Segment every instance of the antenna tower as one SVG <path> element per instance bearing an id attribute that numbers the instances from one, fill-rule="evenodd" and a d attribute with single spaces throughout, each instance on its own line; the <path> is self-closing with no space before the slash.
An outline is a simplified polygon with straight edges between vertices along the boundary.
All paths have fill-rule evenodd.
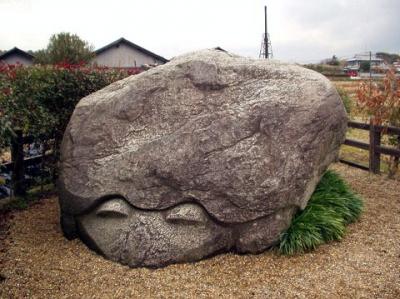
<path id="1" fill-rule="evenodd" d="M 264 58 L 266 59 L 273 58 L 272 46 L 271 41 L 267 28 L 267 6 L 264 7 L 265 15 L 265 31 L 263 35 L 262 36 L 261 48 L 260 51 L 259 58 Z"/>

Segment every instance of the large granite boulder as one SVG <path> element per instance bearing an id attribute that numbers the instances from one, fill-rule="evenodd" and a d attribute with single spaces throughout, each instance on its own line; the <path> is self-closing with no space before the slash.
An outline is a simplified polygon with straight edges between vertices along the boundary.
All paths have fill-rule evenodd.
<path id="1" fill-rule="evenodd" d="M 289 225 L 294 213 L 305 206 L 320 178 L 330 163 L 335 160 L 346 129 L 346 115 L 341 101 L 333 85 L 322 75 L 298 66 L 271 61 L 243 58 L 220 50 L 203 50 L 178 57 L 166 64 L 117 82 L 82 99 L 76 107 L 64 136 L 62 147 L 60 186 L 61 226 L 67 238 L 79 237 L 91 247 L 111 259 L 132 266 L 149 266 L 156 267 L 176 262 L 194 261 L 219 252 L 229 250 L 254 253 L 262 251 L 276 243 L 280 235 Z"/>

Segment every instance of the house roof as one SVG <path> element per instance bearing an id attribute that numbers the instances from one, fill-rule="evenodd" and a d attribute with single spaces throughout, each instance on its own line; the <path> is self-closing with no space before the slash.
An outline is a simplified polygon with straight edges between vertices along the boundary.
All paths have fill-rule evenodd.
<path id="1" fill-rule="evenodd" d="M 5 59 L 11 55 L 16 54 L 18 54 L 25 57 L 29 59 L 33 59 L 34 57 L 34 56 L 16 47 L 13 48 L 0 55 L 0 60 L 3 59 Z"/>
<path id="2" fill-rule="evenodd" d="M 356 54 L 353 58 L 347 59 L 347 62 L 354 61 L 368 61 L 370 60 L 376 62 L 383 62 L 383 59 L 380 58 L 375 55 L 372 55 L 370 59 L 370 57 L 369 54 Z"/>
<path id="3" fill-rule="evenodd" d="M 93 52 L 97 55 L 98 55 L 109 49 L 122 43 L 126 44 L 126 45 L 135 49 L 145 54 L 165 63 L 169 61 L 167 59 L 137 45 L 129 41 L 124 38 L 121 38 Z"/>
<path id="4" fill-rule="evenodd" d="M 218 46 L 212 49 L 225 52 L 229 52 L 228 51 Z"/>

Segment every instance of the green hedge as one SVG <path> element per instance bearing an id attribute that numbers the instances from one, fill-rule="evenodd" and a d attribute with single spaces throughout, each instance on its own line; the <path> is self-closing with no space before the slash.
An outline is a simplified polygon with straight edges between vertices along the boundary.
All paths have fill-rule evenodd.
<path id="1" fill-rule="evenodd" d="M 0 149 L 8 145 L 15 129 L 21 129 L 25 135 L 57 137 L 61 137 L 77 102 L 83 97 L 129 75 L 129 71 L 112 69 L 65 65 L 54 66 L 38 66 L 26 67 L 20 66 L 0 65 Z"/>

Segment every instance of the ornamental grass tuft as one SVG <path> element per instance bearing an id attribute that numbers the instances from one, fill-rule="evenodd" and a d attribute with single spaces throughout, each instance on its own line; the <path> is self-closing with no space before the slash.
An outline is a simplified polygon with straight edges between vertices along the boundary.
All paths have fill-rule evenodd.
<path id="1" fill-rule="evenodd" d="M 336 172 L 329 170 L 324 174 L 304 210 L 297 213 L 287 231 L 281 235 L 279 247 L 280 254 L 291 255 L 304 252 L 315 249 L 319 245 L 330 241 L 343 239 L 346 229 L 346 225 L 357 220 L 362 212 L 363 207 L 363 203 L 360 197 L 356 195 Z"/>

